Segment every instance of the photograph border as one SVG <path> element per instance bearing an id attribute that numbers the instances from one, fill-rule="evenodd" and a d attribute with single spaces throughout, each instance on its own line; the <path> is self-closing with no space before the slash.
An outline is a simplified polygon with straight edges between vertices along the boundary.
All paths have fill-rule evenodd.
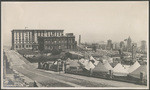
<path id="1" fill-rule="evenodd" d="M 147 41 L 147 61 L 148 59 L 147 65 L 148 69 L 147 67 L 147 73 L 148 71 L 147 76 L 147 88 L 141 88 L 137 87 L 139 88 L 131 87 L 36 87 L 38 88 L 32 87 L 24 87 L 26 88 L 22 87 L 24 88 L 20 87 L 22 88 L 16 87 L 3 87 L 3 32 L 2 28 L 1 29 L 1 33 L 0 31 L 1 35 L 1 43 L 0 41 L 1 45 L 1 63 L 0 61 L 1 65 L 1 89 L 13 89 L 11 90 L 16 89 L 141 89 L 139 90 L 144 89 L 149 89 L 149 28 L 148 26 Z M 5 2 L 107 2 L 111 1 L 113 2 L 117 2 L 119 1 L 120 3 L 120 0 L 91 0 L 93 1 L 89 0 L 55 0 L 57 1 L 53 0 L 2 0 L 1 3 L 1 9 L 2 7 L 2 3 Z M 121 0 L 122 2 L 127 1 L 132 1 L 130 2 L 135 1 L 142 1 L 140 2 L 145 1 L 146 1 L 150 2 L 147 0 Z M 2 27 L 2 18 L 1 20 L 1 27 Z M 2 17 L 2 12 L 1 14 L 1 19 Z M 149 19 L 149 17 L 147 18 Z M 148 21 L 149 24 L 149 20 Z M 149 8 L 148 9 L 149 11 Z"/>

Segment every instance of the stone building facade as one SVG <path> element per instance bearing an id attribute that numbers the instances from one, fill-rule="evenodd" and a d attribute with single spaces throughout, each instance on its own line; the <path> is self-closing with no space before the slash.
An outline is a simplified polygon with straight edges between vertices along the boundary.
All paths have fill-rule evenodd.
<path id="1" fill-rule="evenodd" d="M 60 38 L 58 39 L 62 42 L 61 40 L 63 40 L 63 38 L 67 38 L 66 34 L 64 37 L 64 30 L 44 30 L 40 29 L 42 30 L 37 29 L 39 30 L 34 30 L 24 29 L 22 30 L 18 29 L 16 30 L 12 30 L 12 49 L 16 50 L 25 49 L 37 49 L 35 50 L 39 49 L 39 44 L 41 44 L 41 42 L 37 42 L 40 40 L 38 40 L 39 36 L 40 38 L 42 37 L 45 41 L 43 42 L 47 41 L 44 39 L 48 38 L 52 38 L 55 39 Z M 69 45 L 68 43 L 68 47 L 70 47 Z M 71 37 L 74 38 L 76 37 Z"/>
<path id="2" fill-rule="evenodd" d="M 62 49 L 63 50 L 68 49 L 72 50 L 76 49 L 77 43 L 75 40 L 75 36 L 73 35 L 63 35 L 65 36 L 61 36 L 57 37 L 58 36 L 50 37 L 38 37 L 39 47 L 40 51 L 49 50 L 51 51 L 53 49 Z"/>

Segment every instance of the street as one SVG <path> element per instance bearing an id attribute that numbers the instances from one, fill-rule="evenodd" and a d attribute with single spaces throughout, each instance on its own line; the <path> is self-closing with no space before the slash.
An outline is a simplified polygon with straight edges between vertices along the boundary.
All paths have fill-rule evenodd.
<path id="1" fill-rule="evenodd" d="M 131 83 L 115 81 L 111 80 L 107 80 L 98 78 L 82 76 L 78 75 L 69 74 L 65 74 L 52 71 L 48 71 L 39 69 L 37 69 L 37 63 L 31 63 L 29 62 L 19 54 L 16 52 L 12 50 L 6 50 L 6 55 L 10 62 L 12 62 L 12 68 L 20 73 L 21 73 L 26 76 L 33 80 L 37 81 L 39 83 L 44 87 L 141 87 L 145 88 L 147 86 L 142 85 L 138 85 Z"/>

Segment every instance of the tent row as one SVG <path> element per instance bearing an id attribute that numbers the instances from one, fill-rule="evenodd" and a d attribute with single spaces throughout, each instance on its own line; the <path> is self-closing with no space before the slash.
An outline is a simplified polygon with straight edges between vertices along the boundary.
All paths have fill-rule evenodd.
<path id="1" fill-rule="evenodd" d="M 129 66 L 125 65 L 123 65 L 120 63 L 116 64 L 113 68 L 110 64 L 111 63 L 105 62 L 103 63 L 100 61 L 95 60 L 93 57 L 91 57 L 88 59 L 90 60 L 81 58 L 80 60 L 75 60 L 77 59 L 72 60 L 69 58 L 65 61 L 66 62 L 62 64 L 62 63 L 57 61 L 53 62 L 48 62 L 39 64 L 40 66 L 41 67 L 46 69 L 49 70 L 49 69 L 59 71 L 64 70 L 62 69 L 63 65 L 65 69 L 65 72 L 70 73 L 78 73 L 76 74 L 82 73 L 84 75 L 93 75 L 93 76 L 95 75 L 99 77 L 103 77 L 108 76 L 109 78 L 114 76 L 117 77 L 123 77 L 124 80 L 126 78 L 124 77 L 129 77 L 129 76 L 133 78 L 140 79 L 141 79 L 141 77 L 145 80 L 147 80 L 147 66 L 145 65 L 140 65 L 137 60 L 133 65 Z M 58 68 L 58 64 L 59 62 L 59 66 Z M 87 72 L 89 73 L 86 73 Z"/>
<path id="2" fill-rule="evenodd" d="M 147 66 L 145 65 L 140 65 L 137 60 L 133 65 L 129 66 L 123 65 L 120 63 L 117 64 L 114 68 L 107 62 L 103 63 L 94 59 L 93 57 L 90 57 L 90 60 L 83 59 L 77 60 L 66 60 L 71 63 L 68 67 L 68 68 L 71 67 L 80 67 L 84 69 L 85 70 L 89 71 L 91 70 L 93 74 L 95 73 L 110 74 L 110 70 L 113 74 L 113 76 L 125 76 L 123 77 L 129 76 L 140 79 L 141 77 L 140 73 L 141 74 L 142 72 L 143 76 L 142 76 L 145 80 L 147 77 Z"/>

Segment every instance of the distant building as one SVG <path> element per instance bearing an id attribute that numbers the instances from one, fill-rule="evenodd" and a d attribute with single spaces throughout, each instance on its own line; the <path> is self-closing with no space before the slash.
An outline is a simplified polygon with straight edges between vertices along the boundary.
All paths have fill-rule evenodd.
<path id="1" fill-rule="evenodd" d="M 136 59 L 137 47 L 137 43 L 132 43 L 132 59 Z"/>
<path id="2" fill-rule="evenodd" d="M 112 40 L 108 40 L 107 43 L 107 50 L 111 50 L 112 48 Z"/>
<path id="3" fill-rule="evenodd" d="M 146 52 L 146 41 L 144 40 L 142 41 L 141 42 L 141 52 Z"/>
<path id="4" fill-rule="evenodd" d="M 127 47 L 126 45 L 127 51 L 131 51 L 132 47 L 132 41 L 129 35 L 129 38 L 127 40 Z"/>
<path id="5" fill-rule="evenodd" d="M 115 50 L 119 50 L 120 48 L 119 43 L 115 43 Z"/>
<path id="6" fill-rule="evenodd" d="M 79 41 L 78 45 L 81 45 L 81 35 L 79 35 Z"/>
<path id="7" fill-rule="evenodd" d="M 100 44 L 99 47 L 100 49 L 105 50 L 106 50 L 106 46 L 108 45 L 104 44 Z"/>
<path id="8" fill-rule="evenodd" d="M 65 30 L 48 30 L 42 29 L 38 30 L 40 29 L 36 30 L 32 29 L 33 30 L 29 29 L 31 30 L 27 29 L 18 29 L 16 30 L 12 30 L 12 49 L 16 50 L 25 49 L 29 49 L 36 50 L 34 49 L 38 50 L 39 48 L 39 43 L 41 46 L 41 42 L 42 43 L 46 46 L 45 44 L 47 40 L 47 38 L 54 38 L 49 40 L 54 40 L 51 42 L 55 42 L 59 37 L 59 40 L 57 40 L 62 42 L 63 41 L 68 42 L 67 44 L 68 48 L 73 46 L 69 46 L 70 44 L 69 42 L 71 41 L 69 40 L 73 40 L 73 41 L 70 42 L 73 42 L 75 37 L 73 37 L 73 33 L 69 33 L 65 36 L 64 37 L 64 33 L 63 31 Z M 43 41 L 39 40 L 41 39 L 45 40 Z M 71 37 L 72 39 L 69 38 Z M 68 41 L 66 41 L 67 39 Z M 44 48 L 46 48 L 45 46 Z M 63 40 L 64 39 L 66 40 Z"/>
<path id="9" fill-rule="evenodd" d="M 125 44 L 122 40 L 120 43 L 120 48 L 121 50 L 125 50 Z"/>

